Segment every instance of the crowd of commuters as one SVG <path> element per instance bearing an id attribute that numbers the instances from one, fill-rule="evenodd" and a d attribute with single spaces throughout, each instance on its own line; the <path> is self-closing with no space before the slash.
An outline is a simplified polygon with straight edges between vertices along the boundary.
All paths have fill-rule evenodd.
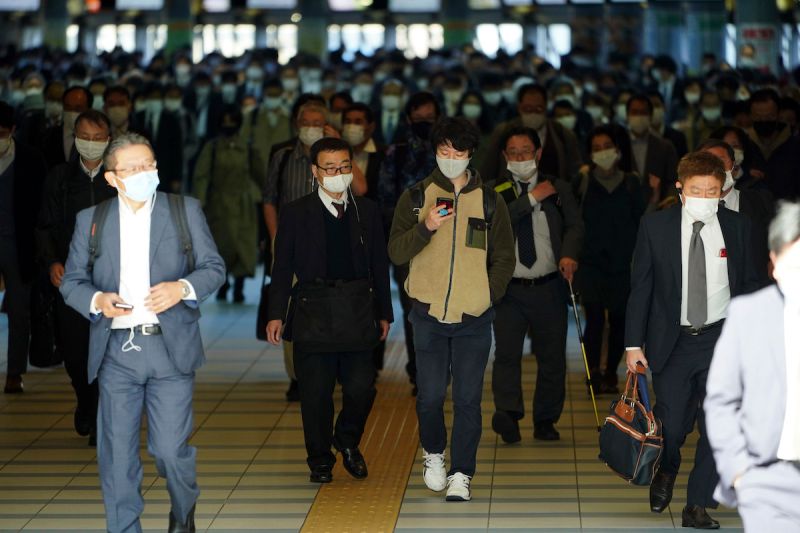
<path id="1" fill-rule="evenodd" d="M 700 436 L 682 524 L 700 528 L 719 527 L 705 510 L 715 506 L 716 473 L 703 410 L 707 376 L 731 298 L 772 285 L 775 261 L 793 239 L 774 239 L 768 229 L 778 201 L 800 197 L 800 80 L 750 68 L 736 70 L 705 53 L 701 73 L 682 73 L 671 57 L 610 57 L 604 69 L 590 67 L 576 54 L 555 68 L 528 49 L 491 58 L 467 46 L 413 60 L 394 50 L 345 62 L 337 52 L 325 60 L 301 54 L 282 66 L 275 50 L 254 50 L 234 59 L 211 53 L 195 64 L 186 53 L 158 54 L 145 64 L 140 55 L 118 50 L 93 57 L 50 50 L 7 51 L 0 63 L 0 264 L 10 325 L 6 393 L 22 393 L 32 325 L 43 319 L 29 305 L 38 295 L 52 294 L 54 343 L 76 391 L 75 430 L 95 444 L 118 447 L 102 429 L 113 418 L 127 432 L 137 421 L 114 414 L 122 400 L 113 394 L 121 363 L 100 344 L 100 314 L 131 333 L 101 341 L 140 351 L 134 331 L 161 332 L 162 314 L 179 304 L 187 323 L 196 324 L 195 305 L 213 291 L 218 300 L 244 301 L 244 280 L 254 275 L 260 257 L 273 275 L 269 294 L 267 340 L 282 345 L 291 401 L 300 401 L 312 482 L 331 482 L 335 447 L 354 478 L 368 476 L 358 444 L 371 408 L 392 313 L 388 279 L 397 283 L 408 356 L 407 371 L 417 403 L 425 485 L 455 501 L 468 501 L 480 434 L 483 378 L 494 333 L 496 349 L 492 371 L 493 429 L 507 444 L 521 441 L 520 420 L 525 416 L 521 364 L 526 336 L 538 363 L 532 414 L 535 440 L 556 440 L 565 398 L 568 285 L 580 291 L 586 318 L 587 382 L 599 393 L 617 394 L 618 363 L 650 365 L 658 415 L 664 425 L 665 455 L 650 491 L 651 510 L 661 513 L 671 500 L 683 442 L 697 420 Z M 137 228 L 140 209 L 168 219 L 165 192 L 197 197 L 187 206 L 197 268 L 182 268 L 178 258 L 149 256 L 170 274 L 149 274 L 169 284 L 127 310 L 114 306 L 136 291 L 115 282 L 100 283 L 91 263 L 97 250 L 82 240 L 95 226 L 84 210 L 119 196 L 118 218 Z M 291 297 L 322 279 L 339 289 L 358 279 L 369 279 L 375 292 L 376 342 L 311 348 L 291 342 L 296 309 Z M 196 497 L 193 456 L 183 437 L 167 438 L 162 433 L 154 439 L 186 461 L 162 462 L 161 473 L 182 486 L 171 491 L 176 532 L 188 524 Z M 192 371 L 200 362 L 169 344 L 151 346 L 144 347 L 174 359 L 166 378 Z M 137 523 L 141 498 L 129 493 L 125 502 L 107 500 L 117 526 Z M 443 406 L 449 383 L 455 405 L 449 471 Z M 344 405 L 334 425 L 332 395 L 337 380 L 343 385 Z M 123 481 L 101 457 L 104 491 Z M 797 439 L 784 446 L 781 459 L 798 462 Z M 87 291 L 93 280 L 115 295 L 101 298 Z M 219 277 L 217 257 L 224 261 L 228 278 Z M 785 266 L 784 284 L 798 274 Z M 160 290 L 168 307 L 158 311 Z M 115 264 L 97 263 L 114 274 Z M 174 326 L 166 313 L 165 332 Z M 134 166 L 119 166 L 129 156 Z"/>

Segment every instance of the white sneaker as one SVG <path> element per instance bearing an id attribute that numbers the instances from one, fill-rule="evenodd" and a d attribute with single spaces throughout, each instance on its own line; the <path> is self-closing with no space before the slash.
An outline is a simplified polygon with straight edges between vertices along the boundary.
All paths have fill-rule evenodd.
<path id="1" fill-rule="evenodd" d="M 452 475 L 447 477 L 447 486 L 446 501 L 468 501 L 471 499 L 470 486 L 470 477 L 460 472 L 457 472 Z"/>
<path id="2" fill-rule="evenodd" d="M 444 453 L 435 454 L 427 453 L 423 448 L 423 476 L 426 486 L 431 490 L 437 492 L 444 490 L 447 485 L 447 477 L 445 465 L 445 457 Z"/>

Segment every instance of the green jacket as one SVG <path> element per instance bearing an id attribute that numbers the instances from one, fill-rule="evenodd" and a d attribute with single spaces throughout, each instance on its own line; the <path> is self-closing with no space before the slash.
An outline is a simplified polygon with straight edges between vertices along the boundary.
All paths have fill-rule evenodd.
<path id="1" fill-rule="evenodd" d="M 388 246 L 389 257 L 397 265 L 409 263 L 409 275 L 405 282 L 405 288 L 410 297 L 428 307 L 429 315 L 444 323 L 461 323 L 466 315 L 476 317 L 481 315 L 503 296 L 514 271 L 515 263 L 514 240 L 507 207 L 501 196 L 496 194 L 496 208 L 488 229 L 484 219 L 483 191 L 479 175 L 473 171 L 469 182 L 456 197 L 453 185 L 437 168 L 424 181 L 424 203 L 418 214 L 414 212 L 411 194 L 408 189 L 401 195 L 395 210 Z M 450 198 L 454 200 L 455 216 L 433 232 L 428 230 L 423 221 L 437 202 L 437 198 Z"/>

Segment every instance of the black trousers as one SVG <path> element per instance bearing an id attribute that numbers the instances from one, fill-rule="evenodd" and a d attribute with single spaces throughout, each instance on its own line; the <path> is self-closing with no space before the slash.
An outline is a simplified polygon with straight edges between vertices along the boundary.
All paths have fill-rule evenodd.
<path id="1" fill-rule="evenodd" d="M 59 293 L 56 300 L 57 326 L 57 342 L 64 359 L 64 365 L 76 395 L 77 404 L 79 409 L 93 420 L 96 420 L 98 397 L 98 387 L 96 379 L 91 385 L 88 381 L 88 359 L 90 322 L 76 311 L 67 305 Z"/>
<path id="2" fill-rule="evenodd" d="M 30 341 L 31 317 L 31 284 L 23 281 L 19 269 L 15 238 L 11 236 L 0 236 L 0 272 L 6 285 L 4 306 L 7 312 L 9 329 L 8 333 L 7 370 L 7 375 L 20 375 L 26 373 Z"/>
<path id="3" fill-rule="evenodd" d="M 515 419 L 522 419 L 525 413 L 521 379 L 521 362 L 524 339 L 530 328 L 532 336 L 532 343 L 538 366 L 533 405 L 533 423 L 557 422 L 563 410 L 565 395 L 566 360 L 567 310 L 563 281 L 559 278 L 537 286 L 525 286 L 510 284 L 503 299 L 495 308 L 494 332 L 496 345 L 494 366 L 492 372 L 492 387 L 496 411 L 507 411 Z"/>
<path id="4" fill-rule="evenodd" d="M 592 304 L 586 303 L 584 307 L 586 318 L 584 337 L 585 345 L 589 367 L 593 373 L 600 370 L 603 333 L 606 320 L 605 307 L 601 304 Z M 605 376 L 616 378 L 617 368 L 621 360 L 624 350 L 625 309 L 616 310 L 608 309 L 609 332 L 607 365 L 605 371 Z"/>
<path id="5" fill-rule="evenodd" d="M 692 336 L 682 332 L 664 368 L 659 372 L 653 374 L 653 385 L 656 398 L 654 415 L 661 420 L 664 440 L 664 447 L 660 471 L 677 474 L 681 464 L 680 448 L 697 421 L 699 436 L 696 448 L 694 466 L 689 476 L 687 492 L 687 505 L 716 508 L 717 504 L 713 499 L 713 492 L 719 479 L 707 436 L 703 406 L 706 390 L 706 382 L 715 344 L 721 332 L 721 326 L 699 336 Z"/>
<path id="6" fill-rule="evenodd" d="M 412 303 L 411 299 L 406 292 L 404 286 L 409 273 L 409 264 L 399 266 L 395 265 L 393 268 L 393 277 L 398 287 L 398 291 L 403 317 L 403 324 L 408 361 L 406 365 L 406 370 L 412 383 L 416 383 L 416 351 L 414 343 L 413 331 L 413 327 L 409 319 L 409 315 L 412 309 Z"/>
<path id="7" fill-rule="evenodd" d="M 375 369 L 372 359 L 372 351 L 321 353 L 303 353 L 295 347 L 293 357 L 299 387 L 304 436 L 307 453 L 307 462 L 310 468 L 323 465 L 334 465 L 335 457 L 331 450 L 332 444 L 339 448 L 354 448 L 358 446 L 376 395 L 375 383 Z M 334 424 L 334 405 L 333 396 L 337 380 L 342 384 L 342 408 Z"/>

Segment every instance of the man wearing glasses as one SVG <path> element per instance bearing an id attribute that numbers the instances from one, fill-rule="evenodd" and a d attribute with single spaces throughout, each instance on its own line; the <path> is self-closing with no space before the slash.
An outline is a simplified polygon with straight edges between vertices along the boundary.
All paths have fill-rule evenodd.
<path id="1" fill-rule="evenodd" d="M 376 204 L 367 199 L 354 197 L 349 189 L 353 179 L 352 148 L 345 140 L 334 138 L 323 138 L 312 145 L 309 156 L 317 190 L 283 207 L 275 243 L 275 255 L 269 299 L 267 338 L 272 344 L 279 345 L 285 322 L 287 337 L 292 335 L 294 312 L 287 310 L 295 276 L 298 288 L 322 279 L 327 283 L 352 281 L 371 277 L 381 341 L 386 338 L 393 316 L 389 283 L 388 260 L 380 215 Z M 330 338 L 331 348 L 311 353 L 296 344 L 293 359 L 298 381 L 305 442 L 311 482 L 327 483 L 332 481 L 332 469 L 336 459 L 331 450 L 332 446 L 341 453 L 345 469 L 357 480 L 368 476 L 366 463 L 358 447 L 376 392 L 374 384 L 376 373 L 372 358 L 372 350 L 343 350 L 337 347 L 339 338 Z M 333 394 L 337 380 L 342 384 L 343 404 L 334 426 Z"/>
<path id="2" fill-rule="evenodd" d="M 96 207 L 79 212 L 60 290 L 67 304 L 90 320 L 88 379 L 99 383 L 98 459 L 108 532 L 141 531 L 140 518 L 145 503 L 140 493 L 143 471 L 139 453 L 139 438 L 142 414 L 146 411 L 148 420 L 148 452 L 153 456 L 160 476 L 166 478 L 171 505 L 169 533 L 194 533 L 194 510 L 199 491 L 196 480 L 195 449 L 187 444 L 192 430 L 192 395 L 195 371 L 205 361 L 199 327 L 198 303 L 217 291 L 224 281 L 225 270 L 197 200 L 185 198 L 186 225 L 191 237 L 194 268 L 192 272 L 165 194 L 155 192 L 160 180 L 152 148 L 146 139 L 136 134 L 124 134 L 110 143 L 103 156 L 104 176 L 109 185 L 117 189 L 118 197 L 110 200 L 104 224 L 93 222 Z M 96 236 L 98 246 L 92 266 L 89 247 L 91 234 Z"/>

